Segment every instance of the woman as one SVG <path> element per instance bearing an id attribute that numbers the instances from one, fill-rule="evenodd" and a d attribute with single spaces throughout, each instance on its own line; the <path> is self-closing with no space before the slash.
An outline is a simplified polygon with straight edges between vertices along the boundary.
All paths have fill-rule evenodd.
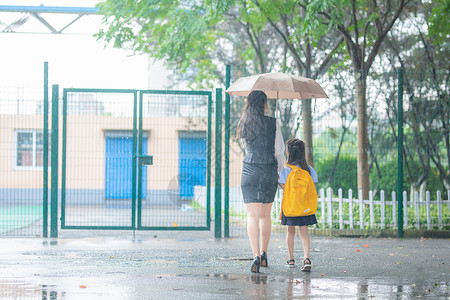
<path id="1" fill-rule="evenodd" d="M 244 159 L 241 180 L 241 187 L 247 211 L 247 230 L 250 241 L 254 259 L 251 268 L 251 272 L 255 273 L 259 272 L 260 266 L 267 267 L 267 250 L 270 238 L 271 230 L 271 210 L 277 188 L 278 178 L 278 172 L 282 170 L 284 166 L 284 152 L 285 148 L 279 125 L 275 118 L 263 115 L 267 109 L 267 97 L 264 92 L 257 90 L 251 92 L 247 98 L 243 113 L 237 127 L 237 136 L 243 143 L 246 154 Z M 261 233 L 261 247 L 259 239 Z"/>

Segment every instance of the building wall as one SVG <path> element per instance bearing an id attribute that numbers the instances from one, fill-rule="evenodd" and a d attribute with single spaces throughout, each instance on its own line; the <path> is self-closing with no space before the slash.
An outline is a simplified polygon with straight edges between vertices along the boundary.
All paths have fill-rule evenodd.
<path id="1" fill-rule="evenodd" d="M 105 133 L 114 130 L 120 131 L 133 129 L 133 117 L 120 117 L 83 115 L 81 116 L 67 116 L 66 188 L 77 190 L 92 190 L 105 189 Z M 179 158 L 178 153 L 178 135 L 180 131 L 207 131 L 206 121 L 199 118 L 161 117 L 143 118 L 143 129 L 148 135 L 148 155 L 153 155 L 153 165 L 147 167 L 147 190 L 165 190 L 177 188 L 177 179 Z M 43 116 L 27 115 L 0 115 L 0 188 L 42 188 L 42 168 L 15 168 L 15 131 L 20 129 L 43 130 Z M 240 187 L 240 172 L 242 164 L 242 153 L 236 142 L 230 141 L 230 187 Z M 62 141 L 62 116 L 60 116 L 59 125 L 59 168 L 61 173 Z M 214 127 L 212 137 L 212 166 L 211 170 L 212 182 L 214 182 Z M 49 130 L 51 130 L 51 120 L 49 120 Z M 59 181 L 61 186 L 61 175 Z"/>

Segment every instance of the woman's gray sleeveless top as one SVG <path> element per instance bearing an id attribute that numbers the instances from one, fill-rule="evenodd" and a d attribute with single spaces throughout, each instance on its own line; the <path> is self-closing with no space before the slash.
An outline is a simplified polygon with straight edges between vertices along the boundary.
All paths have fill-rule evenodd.
<path id="1" fill-rule="evenodd" d="M 243 163 L 268 164 L 278 164 L 274 155 L 275 149 L 276 120 L 276 119 L 271 117 L 265 116 L 262 128 L 259 131 L 254 139 L 250 140 L 246 139 L 245 141 L 246 145 L 246 154 Z"/>

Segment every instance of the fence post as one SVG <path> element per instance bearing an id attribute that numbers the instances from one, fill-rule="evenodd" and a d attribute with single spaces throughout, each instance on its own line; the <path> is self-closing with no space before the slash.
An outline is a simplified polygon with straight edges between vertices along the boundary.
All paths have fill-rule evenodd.
<path id="1" fill-rule="evenodd" d="M 397 194 L 398 208 L 398 237 L 402 239 L 404 234 L 403 229 L 403 204 L 402 200 L 403 178 L 403 69 L 399 67 L 398 72 L 398 104 L 397 115 L 398 124 L 397 145 L 398 149 L 397 150 L 398 161 L 397 188 L 398 196 Z"/>
<path id="2" fill-rule="evenodd" d="M 340 187 L 338 191 L 339 215 L 339 229 L 342 230 L 343 228 L 343 205 L 342 190 Z"/>
<path id="3" fill-rule="evenodd" d="M 51 145 L 51 200 L 50 233 L 50 238 L 58 238 L 58 172 L 58 126 L 59 108 L 58 104 L 59 98 L 59 85 L 52 85 L 52 114 Z"/>
<path id="4" fill-rule="evenodd" d="M 360 221 L 360 229 L 364 229 L 364 223 L 363 206 L 363 197 L 362 190 L 359 190 L 358 197 L 359 195 L 359 205 Z"/>
<path id="5" fill-rule="evenodd" d="M 373 196 L 373 192 L 371 191 L 369 191 L 369 204 L 370 222 L 370 228 L 373 229 L 374 227 L 374 209 Z"/>
<path id="6" fill-rule="evenodd" d="M 442 229 L 442 203 L 441 192 L 439 191 L 437 191 L 437 198 L 438 216 L 438 223 L 439 229 Z"/>
<path id="7" fill-rule="evenodd" d="M 397 221 L 396 206 L 396 202 L 397 200 L 395 191 L 393 191 L 391 195 L 392 195 L 392 209 L 393 225 L 394 227 L 392 228 L 397 228 Z"/>
<path id="8" fill-rule="evenodd" d="M 48 110 L 49 106 L 48 87 L 48 62 L 44 62 L 44 88 L 43 111 L 43 164 L 43 217 L 43 237 L 48 237 L 48 150 L 49 143 L 48 136 Z"/>
<path id="9" fill-rule="evenodd" d="M 384 229 L 385 227 L 385 197 L 384 190 L 381 190 L 380 192 L 381 210 L 381 229 Z"/>
<path id="10" fill-rule="evenodd" d="M 327 188 L 327 200 L 328 208 L 327 206 L 328 216 L 328 224 L 330 228 L 331 230 L 332 228 L 332 216 L 333 212 L 332 207 L 332 190 L 331 188 Z"/>
<path id="11" fill-rule="evenodd" d="M 224 175 L 225 179 L 224 186 L 224 237 L 229 239 L 229 173 L 230 145 L 230 95 L 227 93 L 225 93 L 225 117 L 224 115 L 225 128 L 224 145 L 225 149 L 224 160 Z M 230 86 L 230 65 L 226 65 L 226 71 L 225 90 Z"/>
<path id="12" fill-rule="evenodd" d="M 430 230 L 431 228 L 431 214 L 430 197 L 430 193 L 428 190 L 426 193 L 426 201 L 427 219 L 427 229 Z M 439 208 L 438 210 L 438 218 L 439 216 Z"/>
<path id="13" fill-rule="evenodd" d="M 447 192 L 447 197 L 448 195 L 447 201 L 449 214 L 450 216 L 450 190 L 448 191 Z"/>
<path id="14" fill-rule="evenodd" d="M 447 200 L 449 214 L 450 216 L 450 190 L 448 192 L 447 190 L 448 199 L 447 197 L 448 202 Z"/>
<path id="15" fill-rule="evenodd" d="M 408 200 L 406 191 L 404 191 L 402 195 L 403 195 L 403 201 L 402 205 L 404 218 L 404 228 L 407 229 L 408 229 Z M 398 222 L 399 224 L 400 227 L 400 217 Z M 399 205 L 399 209 L 400 211 L 400 207 Z"/>
<path id="16" fill-rule="evenodd" d="M 349 217 L 350 229 L 353 229 L 353 206 L 352 191 L 350 188 L 348 191 L 349 208 Z"/>
<path id="17" fill-rule="evenodd" d="M 221 238 L 221 211 L 222 207 L 221 203 L 222 185 L 221 175 L 222 171 L 221 167 L 222 151 L 222 88 L 216 88 L 216 100 L 215 123 L 215 204 L 214 208 L 215 212 L 215 238 Z"/>
<path id="18" fill-rule="evenodd" d="M 419 194 L 416 190 L 415 194 L 414 201 L 416 221 L 416 228 L 419 229 L 420 229 L 420 220 L 419 203 Z"/>
<path id="19" fill-rule="evenodd" d="M 323 187 L 320 191 L 320 198 L 321 206 L 322 228 L 325 229 L 326 223 L 325 206 L 325 201 L 324 191 Z"/>

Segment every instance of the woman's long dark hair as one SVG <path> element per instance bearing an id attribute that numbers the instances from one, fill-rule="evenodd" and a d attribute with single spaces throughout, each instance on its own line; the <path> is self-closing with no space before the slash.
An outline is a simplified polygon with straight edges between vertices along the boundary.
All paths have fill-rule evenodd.
<path id="1" fill-rule="evenodd" d="M 258 90 L 254 90 L 248 95 L 242 116 L 237 126 L 237 138 L 248 139 L 253 139 L 257 136 L 263 125 L 264 109 L 265 105 L 267 101 L 267 95 L 262 91 Z"/>
<path id="2" fill-rule="evenodd" d="M 298 165 L 304 170 L 308 171 L 309 174 L 310 172 L 309 166 L 306 160 L 305 143 L 301 140 L 293 138 L 294 139 L 290 139 L 287 143 L 287 147 L 288 155 L 287 164 L 294 165 Z"/>

